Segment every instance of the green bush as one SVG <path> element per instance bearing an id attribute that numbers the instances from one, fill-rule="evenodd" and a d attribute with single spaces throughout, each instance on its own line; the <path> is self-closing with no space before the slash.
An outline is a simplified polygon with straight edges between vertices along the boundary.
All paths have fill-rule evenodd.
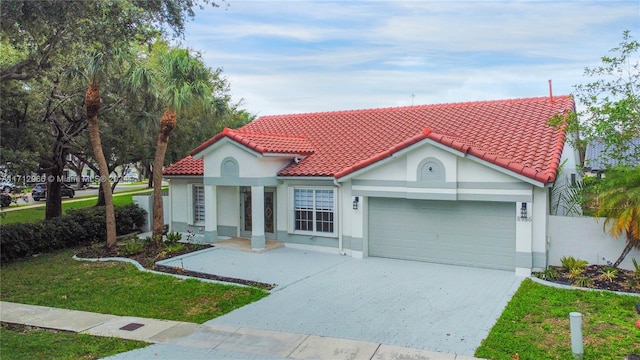
<path id="1" fill-rule="evenodd" d="M 570 271 L 575 270 L 575 271 L 582 270 L 589 264 L 586 260 L 578 259 L 575 258 L 571 256 L 569 257 L 562 257 L 561 259 L 561 263 L 564 268 Z"/>
<path id="2" fill-rule="evenodd" d="M 116 228 L 118 235 L 128 234 L 136 231 L 145 223 L 146 217 L 146 211 L 143 210 L 135 204 L 131 203 L 126 205 L 118 206 L 115 214 L 116 222 Z"/>
<path id="3" fill-rule="evenodd" d="M 536 274 L 537 277 L 542 279 L 545 280 L 554 280 L 558 279 L 559 275 L 558 271 L 556 269 L 552 268 L 548 268 Z"/>
<path id="4" fill-rule="evenodd" d="M 182 238 L 182 234 L 181 234 L 177 232 L 170 232 L 165 235 L 165 244 L 170 245 L 174 245 L 178 243 Z"/>
<path id="5" fill-rule="evenodd" d="M 120 250 L 123 254 L 127 256 L 134 255 L 141 253 L 144 249 L 146 242 L 144 239 L 140 239 L 138 235 L 136 234 L 126 238 Z"/>
<path id="6" fill-rule="evenodd" d="M 0 225 L 0 259 L 2 263 L 36 254 L 99 241 L 106 241 L 106 228 L 104 214 L 104 207 L 95 207 L 70 211 L 65 215 L 54 219 L 22 224 L 16 223 Z M 146 212 L 133 203 L 128 205 L 115 207 L 116 223 L 116 230 L 118 235 L 124 235 L 135 231 L 144 224 Z"/>
<path id="7" fill-rule="evenodd" d="M 91 207 L 91 208 L 68 210 L 64 217 L 68 218 L 72 221 L 82 225 L 85 232 L 85 239 L 89 242 L 93 242 L 103 240 L 105 240 L 106 229 L 104 213 L 104 209 L 101 207 Z M 118 211 L 118 207 L 116 207 L 116 212 Z"/>

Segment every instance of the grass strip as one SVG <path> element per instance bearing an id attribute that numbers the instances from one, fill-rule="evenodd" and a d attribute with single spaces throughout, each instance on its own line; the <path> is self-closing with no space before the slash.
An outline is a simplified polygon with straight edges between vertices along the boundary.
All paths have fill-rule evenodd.
<path id="1" fill-rule="evenodd" d="M 572 359 L 569 312 L 582 312 L 583 318 L 584 360 L 621 359 L 630 354 L 640 354 L 640 330 L 635 328 L 635 323 L 639 318 L 635 311 L 635 304 L 640 301 L 640 297 L 616 294 L 607 292 L 558 289 L 535 283 L 527 279 L 522 284 L 487 337 L 474 354 L 478 357 L 499 360 L 512 360 L 517 353 L 520 359 Z"/>
<path id="2" fill-rule="evenodd" d="M 119 353 L 144 347 L 148 345 L 144 342 L 115 338 L 91 336 L 91 335 L 49 331 L 41 329 L 33 329 L 26 327 L 3 325 L 0 331 L 0 352 L 3 360 L 43 359 L 96 359 L 111 356 Z"/>

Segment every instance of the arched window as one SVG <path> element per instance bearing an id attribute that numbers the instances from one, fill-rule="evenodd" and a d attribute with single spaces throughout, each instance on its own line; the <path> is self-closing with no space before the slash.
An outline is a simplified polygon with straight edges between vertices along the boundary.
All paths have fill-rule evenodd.
<path id="1" fill-rule="evenodd" d="M 433 157 L 429 157 L 421 161 L 418 167 L 417 180 L 424 182 L 444 182 L 446 177 L 445 176 L 445 168 L 441 161 Z"/>
<path id="2" fill-rule="evenodd" d="M 239 167 L 238 163 L 235 159 L 231 157 L 224 158 L 221 164 L 221 177 L 231 178 L 235 178 L 239 177 Z"/>

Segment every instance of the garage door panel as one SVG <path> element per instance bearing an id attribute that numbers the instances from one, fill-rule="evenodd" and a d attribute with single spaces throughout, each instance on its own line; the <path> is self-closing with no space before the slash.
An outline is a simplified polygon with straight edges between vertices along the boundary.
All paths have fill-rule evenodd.
<path id="1" fill-rule="evenodd" d="M 456 264 L 461 264 L 504 269 L 513 269 L 515 265 L 515 219 L 512 203 L 482 202 L 430 201 L 389 198 L 370 198 L 369 203 L 369 256 L 376 256 Z"/>

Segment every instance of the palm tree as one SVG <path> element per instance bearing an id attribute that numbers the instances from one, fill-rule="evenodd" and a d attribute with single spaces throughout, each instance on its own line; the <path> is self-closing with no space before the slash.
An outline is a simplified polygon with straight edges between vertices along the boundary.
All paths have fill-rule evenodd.
<path id="1" fill-rule="evenodd" d="M 163 215 L 162 184 L 162 173 L 164 161 L 170 134 L 177 124 L 178 114 L 189 105 L 199 102 L 206 107 L 213 103 L 212 73 L 198 58 L 191 55 L 188 50 L 175 48 L 170 50 L 165 44 L 161 43 L 154 47 L 157 53 L 152 55 L 155 59 L 146 63 L 149 68 L 139 67 L 130 78 L 132 88 L 153 94 L 164 107 L 164 111 L 160 123 L 160 129 L 158 134 L 152 172 L 153 190 L 153 212 L 152 239 L 158 246 L 162 241 L 164 220 Z"/>
<path id="2" fill-rule="evenodd" d="M 612 266 L 617 267 L 633 248 L 640 249 L 640 167 L 621 166 L 607 170 L 606 175 L 601 184 L 601 191 L 598 197 L 599 207 L 596 215 L 607 217 L 604 224 L 605 230 L 608 226 L 609 232 L 612 236 L 617 237 L 624 232 L 626 236 L 626 245 L 622 253 Z"/>
<path id="3" fill-rule="evenodd" d="M 98 120 L 98 113 L 101 103 L 100 91 L 98 85 L 98 78 L 103 62 L 103 55 L 95 52 L 91 57 L 87 67 L 87 73 L 89 82 L 85 98 L 85 105 L 88 121 L 88 129 L 90 142 L 93 150 L 94 157 L 97 162 L 100 173 L 100 185 L 104 195 L 105 203 L 106 241 L 106 247 L 111 251 L 115 249 L 116 245 L 116 229 L 115 214 L 107 162 L 102 148 Z"/>

